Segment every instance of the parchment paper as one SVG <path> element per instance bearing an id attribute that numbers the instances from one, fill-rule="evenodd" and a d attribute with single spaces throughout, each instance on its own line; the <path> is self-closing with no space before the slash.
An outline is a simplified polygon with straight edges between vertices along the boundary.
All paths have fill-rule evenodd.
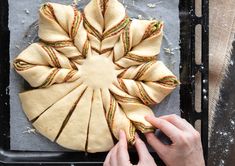
<path id="1" fill-rule="evenodd" d="M 159 57 L 171 70 L 175 74 L 179 77 L 179 63 L 180 59 L 179 44 L 179 21 L 178 0 L 166 0 L 162 1 L 156 0 L 120 0 L 126 7 L 130 17 L 150 19 L 155 18 L 163 20 L 165 23 L 165 27 L 164 31 L 165 35 L 163 42 L 161 53 Z M 33 130 L 33 128 L 23 112 L 21 106 L 18 96 L 19 92 L 25 91 L 28 87 L 27 83 L 11 67 L 10 72 L 10 130 L 11 150 L 40 151 L 68 151 L 55 143 L 51 142 L 46 138 Z M 38 10 L 41 4 L 42 4 L 48 1 L 44 0 L 9 0 L 9 18 L 10 40 L 10 59 L 11 61 L 37 37 L 37 32 L 32 25 L 29 32 L 29 26 L 33 24 L 38 18 Z M 163 102 L 158 105 L 153 107 L 153 109 L 157 116 L 161 115 L 174 113 L 180 115 L 179 104 L 179 87 L 173 93 L 166 98 Z M 50 0 L 50 2 L 56 2 L 66 4 L 71 4 L 72 0 Z M 77 8 L 81 9 L 90 1 L 88 0 L 81 0 Z"/>

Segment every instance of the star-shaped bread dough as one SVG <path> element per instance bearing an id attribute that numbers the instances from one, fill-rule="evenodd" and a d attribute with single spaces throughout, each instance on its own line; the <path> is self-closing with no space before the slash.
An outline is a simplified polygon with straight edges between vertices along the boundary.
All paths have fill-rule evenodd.
<path id="1" fill-rule="evenodd" d="M 91 0 L 81 13 L 75 7 L 54 3 L 46 3 L 40 8 L 39 25 L 39 30 L 38 34 L 40 41 L 32 44 L 21 53 L 14 61 L 15 70 L 35 89 L 21 93 L 20 98 L 24 112 L 37 130 L 46 137 L 62 146 L 70 149 L 91 152 L 98 152 L 107 151 L 114 146 L 114 137 L 118 140 L 118 133 L 120 129 L 124 130 L 130 143 L 134 143 L 134 135 L 136 130 L 143 132 L 149 132 L 155 129 L 143 118 L 147 115 L 153 115 L 152 110 L 147 106 L 159 103 L 178 85 L 177 79 L 167 67 L 160 61 L 155 58 L 160 52 L 161 43 L 163 34 L 163 22 L 154 20 L 139 20 L 135 19 L 131 20 L 126 14 L 124 6 L 116 0 Z"/>

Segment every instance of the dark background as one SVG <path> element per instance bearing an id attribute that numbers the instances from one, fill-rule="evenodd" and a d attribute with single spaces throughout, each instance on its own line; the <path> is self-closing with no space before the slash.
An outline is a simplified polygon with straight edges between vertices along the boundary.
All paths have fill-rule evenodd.
<path id="1" fill-rule="evenodd" d="M 221 93 L 221 97 L 218 103 L 215 114 L 214 122 L 214 126 L 212 132 L 209 150 L 208 153 L 209 154 L 208 163 L 209 166 L 220 166 L 218 165 L 234 166 L 235 164 L 235 123 L 234 125 L 235 119 L 235 63 L 234 65 L 235 59 L 235 40 L 233 43 L 233 48 L 230 63 L 228 70 L 228 73 L 224 80 L 222 84 Z"/>

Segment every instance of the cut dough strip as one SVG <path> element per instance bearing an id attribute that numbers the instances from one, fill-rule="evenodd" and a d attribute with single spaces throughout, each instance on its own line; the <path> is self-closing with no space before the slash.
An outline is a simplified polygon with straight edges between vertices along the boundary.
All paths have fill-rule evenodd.
<path id="1" fill-rule="evenodd" d="M 67 95 L 55 103 L 42 114 L 33 124 L 34 127 L 43 135 L 44 135 L 52 141 L 55 141 L 60 134 L 63 129 L 66 125 L 67 122 L 71 116 L 74 111 L 74 107 L 78 104 L 77 103 L 83 94 L 86 88 L 86 86 L 82 85 L 75 89 Z"/>
<path id="2" fill-rule="evenodd" d="M 52 105 L 63 98 L 65 96 L 76 88 L 81 85 L 81 80 L 77 80 L 77 81 L 70 83 L 55 84 L 48 88 L 36 89 L 24 92 L 19 94 L 20 99 L 21 101 L 22 107 L 25 113 L 30 121 L 36 118 Z"/>
<path id="3" fill-rule="evenodd" d="M 91 153 L 98 152 L 103 150 L 107 151 L 112 148 L 114 144 L 113 142 L 112 135 L 110 132 L 105 115 L 105 113 L 102 101 L 100 89 L 95 89 L 94 91 L 93 98 L 92 102 L 91 115 L 89 123 L 89 128 L 87 144 L 87 152 L 93 152 Z"/>
<path id="4" fill-rule="evenodd" d="M 92 101 L 93 91 L 92 89 L 88 87 L 79 101 L 74 110 L 73 113 L 67 123 L 57 140 L 56 142 L 62 146 L 70 149 L 77 150 L 86 151 L 87 137 L 88 133 L 88 129 L 91 113 Z"/>

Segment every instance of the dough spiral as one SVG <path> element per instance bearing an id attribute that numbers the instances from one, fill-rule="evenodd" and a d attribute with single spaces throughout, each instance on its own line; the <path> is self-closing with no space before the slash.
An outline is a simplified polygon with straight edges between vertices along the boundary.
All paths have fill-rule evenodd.
<path id="1" fill-rule="evenodd" d="M 155 58 L 160 52 L 161 43 L 163 34 L 163 22 L 154 20 L 132 20 L 127 16 L 124 6 L 116 0 L 91 0 L 82 13 L 73 7 L 54 3 L 46 3 L 40 8 L 39 21 L 39 34 L 40 41 L 31 45 L 27 48 L 15 59 L 13 64 L 16 71 L 35 89 L 21 93 L 20 98 L 24 112 L 37 130 L 52 141 L 56 142 L 62 146 L 70 149 L 91 152 L 98 152 L 107 151 L 113 147 L 114 143 L 113 136 L 118 140 L 118 133 L 120 129 L 124 130 L 130 143 L 134 143 L 134 134 L 137 129 L 144 133 L 155 130 L 144 118 L 144 116 L 154 114 L 148 105 L 159 103 L 178 85 L 177 77 L 161 62 Z"/>

